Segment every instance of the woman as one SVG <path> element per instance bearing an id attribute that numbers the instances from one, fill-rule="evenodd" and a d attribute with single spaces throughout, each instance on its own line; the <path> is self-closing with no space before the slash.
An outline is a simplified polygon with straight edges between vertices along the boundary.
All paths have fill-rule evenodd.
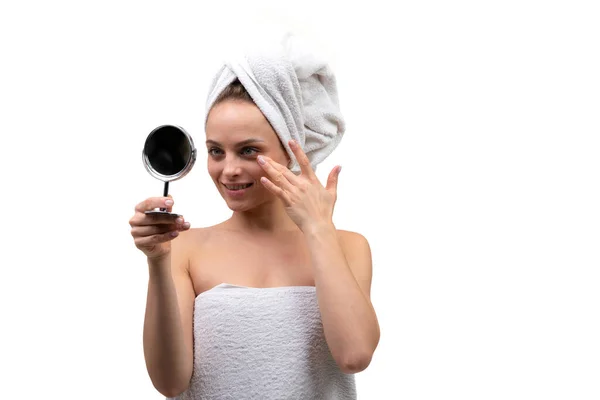
<path id="1" fill-rule="evenodd" d="M 314 58 L 301 57 L 288 39 L 285 49 L 277 53 L 245 58 L 241 64 L 229 63 L 217 74 L 209 97 L 206 122 L 206 146 L 208 154 L 208 171 L 219 192 L 233 212 L 231 218 L 215 226 L 191 229 L 188 222 L 168 216 L 145 215 L 145 211 L 161 207 L 173 208 L 173 198 L 150 198 L 137 205 L 130 223 L 135 244 L 148 257 L 149 283 L 144 330 L 144 350 L 148 372 L 155 387 L 162 395 L 184 399 L 356 399 L 354 375 L 368 366 L 379 340 L 379 326 L 370 299 L 372 268 L 369 244 L 361 234 L 336 229 L 332 221 L 340 166 L 332 169 L 325 187 L 316 178 L 314 168 L 339 142 L 344 129 L 338 106 L 334 79 L 328 68 Z M 338 136 L 323 133 L 333 126 Z"/>

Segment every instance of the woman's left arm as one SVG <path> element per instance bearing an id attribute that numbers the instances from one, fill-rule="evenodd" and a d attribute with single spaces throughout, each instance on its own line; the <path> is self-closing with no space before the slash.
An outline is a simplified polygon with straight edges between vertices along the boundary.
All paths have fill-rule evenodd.
<path id="1" fill-rule="evenodd" d="M 315 278 L 317 296 L 325 337 L 333 357 L 344 373 L 356 373 L 366 369 L 379 342 L 380 330 L 376 314 L 370 299 L 370 291 L 372 275 L 372 264 L 370 247 L 367 240 L 357 232 L 337 231 L 332 222 L 308 227 L 304 232 L 310 255 Z"/>
<path id="2" fill-rule="evenodd" d="M 263 185 L 282 200 L 287 213 L 304 234 L 309 251 L 315 278 L 315 284 L 325 337 L 333 358 L 344 373 L 355 373 L 364 370 L 369 364 L 379 341 L 380 332 L 376 315 L 370 300 L 370 291 L 372 271 L 371 253 L 367 240 L 361 235 L 349 232 L 339 234 L 332 221 L 334 207 L 337 197 L 337 184 L 341 166 L 336 167 L 330 172 L 326 188 L 321 184 L 315 174 L 306 155 L 296 142 L 290 140 L 289 145 L 295 155 L 302 172 L 298 177 L 288 169 L 267 157 L 259 156 L 257 160 L 267 175 L 261 178 Z"/>

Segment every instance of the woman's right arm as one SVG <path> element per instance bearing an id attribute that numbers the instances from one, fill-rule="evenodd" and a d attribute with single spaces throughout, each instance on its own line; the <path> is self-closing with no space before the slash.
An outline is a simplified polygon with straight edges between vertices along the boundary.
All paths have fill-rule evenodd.
<path id="1" fill-rule="evenodd" d="M 180 394 L 188 388 L 191 379 L 193 368 L 193 310 L 195 294 L 191 279 L 188 270 L 187 256 L 183 251 L 181 243 L 186 235 L 181 235 L 178 239 L 173 241 L 171 253 L 156 259 L 148 259 L 149 276 L 147 300 L 143 335 L 144 353 L 148 372 L 154 386 L 159 392 L 167 397 L 174 397 Z"/>
<path id="2" fill-rule="evenodd" d="M 162 394 L 168 397 L 175 397 L 184 391 L 189 385 L 193 368 L 193 312 L 195 293 L 188 269 L 188 247 L 186 242 L 190 240 L 185 232 L 189 229 L 189 224 L 182 219 L 178 222 L 173 215 L 157 214 L 149 215 L 144 212 L 160 207 L 166 207 L 167 211 L 171 212 L 173 204 L 172 198 L 148 198 L 136 206 L 135 214 L 130 221 L 132 235 L 136 245 L 147 257 L 149 272 L 147 300 L 143 332 L 144 355 L 148 372 L 154 386 Z"/>

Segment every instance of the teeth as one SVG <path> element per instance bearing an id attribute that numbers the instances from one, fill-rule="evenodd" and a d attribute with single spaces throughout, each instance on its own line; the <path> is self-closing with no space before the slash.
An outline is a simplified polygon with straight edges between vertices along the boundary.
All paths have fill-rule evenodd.
<path id="1" fill-rule="evenodd" d="M 225 185 L 228 189 L 233 190 L 237 190 L 244 189 L 252 185 L 251 184 L 250 182 L 249 184 L 241 185 Z"/>

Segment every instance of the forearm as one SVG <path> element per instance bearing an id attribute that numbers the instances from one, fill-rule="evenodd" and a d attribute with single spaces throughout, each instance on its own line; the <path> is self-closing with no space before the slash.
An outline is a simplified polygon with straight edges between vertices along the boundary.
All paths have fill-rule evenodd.
<path id="1" fill-rule="evenodd" d="M 159 260 L 149 260 L 149 279 L 143 339 L 145 359 L 149 375 L 155 387 L 163 394 L 169 396 L 176 395 L 188 386 L 193 365 L 189 365 L 193 359 L 190 349 L 186 348 L 175 285 L 171 273 L 171 266 L 170 255 Z"/>
<path id="2" fill-rule="evenodd" d="M 305 236 L 311 257 L 312 266 L 314 271 L 318 302 L 321 314 L 324 332 L 330 350 L 338 365 L 346 372 L 356 372 L 366 368 L 379 341 L 379 328 L 376 315 L 373 306 L 362 290 L 354 277 L 338 240 L 336 229 L 332 223 L 307 230 Z"/>

